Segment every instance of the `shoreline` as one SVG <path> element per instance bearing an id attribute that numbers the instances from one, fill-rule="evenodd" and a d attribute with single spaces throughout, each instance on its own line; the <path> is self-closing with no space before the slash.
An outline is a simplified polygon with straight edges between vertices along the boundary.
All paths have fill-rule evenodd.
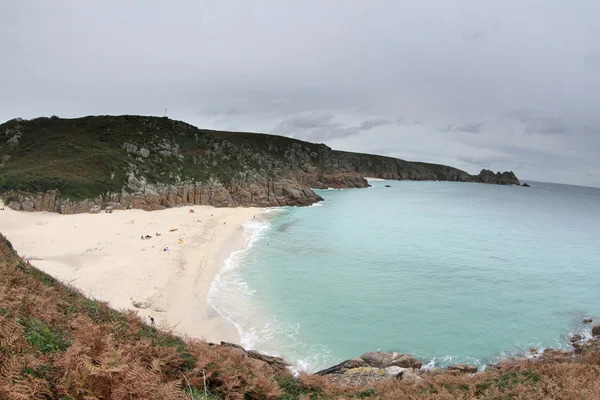
<path id="1" fill-rule="evenodd" d="M 149 325 L 151 315 L 154 319 L 157 327 L 184 336 L 217 342 L 224 341 L 240 343 L 240 336 L 235 325 L 216 310 L 208 300 L 211 285 L 232 252 L 246 249 L 243 224 L 264 210 L 258 208 L 216 208 L 208 206 L 187 206 L 155 211 L 131 210 L 116 210 L 110 213 L 64 215 L 46 212 L 20 212 L 7 208 L 0 212 L 0 229 L 24 259 L 65 284 L 80 290 L 86 297 L 108 302 L 114 309 L 135 311 Z M 142 240 L 141 235 L 149 235 L 153 238 Z M 0 200 L 0 208 L 5 206 Z"/>

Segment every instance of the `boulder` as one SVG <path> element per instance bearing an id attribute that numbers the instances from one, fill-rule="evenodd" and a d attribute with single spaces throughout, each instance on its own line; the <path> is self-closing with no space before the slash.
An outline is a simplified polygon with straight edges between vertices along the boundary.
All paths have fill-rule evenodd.
<path id="1" fill-rule="evenodd" d="M 363 354 L 360 358 L 364 360 L 367 365 L 380 368 L 385 368 L 391 366 L 396 366 L 404 368 L 421 368 L 422 362 L 416 359 L 412 355 L 406 354 L 401 354 L 393 352 L 383 352 L 379 351 L 377 352 L 370 352 Z"/>
<path id="2" fill-rule="evenodd" d="M 319 371 L 314 374 L 321 375 L 342 374 L 348 370 L 360 367 L 365 366 L 365 361 L 360 358 L 355 358 L 346 360 L 338 364 L 328 368 Z"/>
<path id="3" fill-rule="evenodd" d="M 593 319 L 591 318 L 584 318 L 583 321 L 583 323 L 587 323 L 585 324 L 593 322 Z"/>
<path id="4" fill-rule="evenodd" d="M 474 365 L 462 364 L 455 364 L 448 367 L 448 370 L 452 371 L 456 371 L 466 373 L 474 373 L 478 371 L 478 367 Z"/>
<path id="5" fill-rule="evenodd" d="M 385 373 L 391 376 L 395 376 L 397 377 L 403 373 L 406 369 L 407 368 L 404 368 L 396 366 L 389 366 L 391 367 L 387 367 L 384 369 Z"/>
<path id="6" fill-rule="evenodd" d="M 583 336 L 579 334 L 575 334 L 571 336 L 569 340 L 572 343 L 577 342 L 583 339 Z"/>
<path id="7" fill-rule="evenodd" d="M 360 367 L 347 370 L 342 374 L 334 375 L 331 379 L 332 382 L 336 382 L 343 387 L 361 387 L 367 385 L 372 385 L 380 381 L 392 379 L 391 378 L 385 371 L 379 368 L 369 367 Z"/>
<path id="8" fill-rule="evenodd" d="M 402 372 L 401 376 L 400 376 L 402 381 L 411 384 L 416 384 L 420 383 L 423 379 L 423 378 L 416 374 L 410 369 L 406 369 L 406 370 Z"/>
<path id="9" fill-rule="evenodd" d="M 598 323 L 594 325 L 592 329 L 592 336 L 600 336 L 600 323 Z"/>
<path id="10" fill-rule="evenodd" d="M 582 354 L 584 350 L 588 347 L 586 342 L 577 341 L 572 343 L 572 347 L 574 348 L 574 353 L 577 354 Z"/>
<path id="11" fill-rule="evenodd" d="M 529 187 L 531 186 L 526 183 L 523 183 L 522 186 L 525 187 Z"/>
<path id="12" fill-rule="evenodd" d="M 284 371 L 290 364 L 286 363 L 281 357 L 266 355 L 258 352 L 254 350 L 247 350 L 237 344 L 221 341 L 220 346 L 227 347 L 238 353 L 243 355 L 249 358 L 261 361 L 269 365 L 274 369 Z"/>

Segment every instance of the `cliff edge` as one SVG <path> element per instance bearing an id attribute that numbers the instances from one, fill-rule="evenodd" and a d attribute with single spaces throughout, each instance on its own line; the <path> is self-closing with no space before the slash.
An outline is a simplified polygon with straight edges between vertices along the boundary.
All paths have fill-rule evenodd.
<path id="1" fill-rule="evenodd" d="M 14 119 L 0 125 L 0 196 L 10 208 L 27 211 L 47 211 L 64 213 L 97 212 L 106 208 L 138 208 L 153 210 L 182 205 L 245 206 L 296 206 L 309 205 L 322 200 L 312 189 L 331 188 L 359 188 L 368 186 L 365 176 L 398 180 L 435 180 L 520 185 L 513 172 L 495 173 L 483 169 L 477 176 L 449 166 L 407 161 L 382 156 L 336 151 L 323 144 L 316 144 L 274 135 L 204 130 L 185 123 L 166 118 L 124 115 L 120 116 L 94 116 L 72 119 L 54 117 L 29 120 Z"/>

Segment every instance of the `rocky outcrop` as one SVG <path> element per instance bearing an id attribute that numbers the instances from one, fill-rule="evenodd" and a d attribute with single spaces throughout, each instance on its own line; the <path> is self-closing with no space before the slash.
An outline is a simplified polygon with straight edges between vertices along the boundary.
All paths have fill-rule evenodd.
<path id="1" fill-rule="evenodd" d="M 523 183 L 522 186 L 525 187 L 530 187 L 530 185 L 526 183 Z"/>
<path id="2" fill-rule="evenodd" d="M 379 351 L 365 353 L 360 357 L 347 360 L 329 368 L 317 372 L 316 375 L 327 376 L 331 382 L 337 382 L 344 386 L 361 386 L 378 382 L 382 380 L 397 379 L 407 380 L 407 382 L 416 383 L 422 379 L 417 371 L 422 367 L 422 362 L 416 359 L 411 355 L 392 352 L 383 352 Z"/>
<path id="3" fill-rule="evenodd" d="M 277 370 L 284 371 L 291 365 L 286 362 L 280 357 L 266 355 L 253 350 L 247 350 L 240 346 L 236 344 L 222 341 L 219 345 L 230 348 L 249 358 L 257 360 L 264 362 L 268 364 L 272 367 Z M 217 344 L 210 344 L 214 346 Z"/>
<path id="4" fill-rule="evenodd" d="M 331 381 L 346 387 L 353 387 L 370 386 L 381 381 L 397 379 L 414 384 L 426 383 L 429 377 L 444 374 L 473 374 L 486 373 L 479 370 L 478 366 L 466 364 L 454 364 L 445 369 L 435 368 L 422 368 L 422 362 L 416 359 L 411 355 L 380 351 L 366 353 L 359 357 L 346 360 L 338 364 L 314 373 L 318 375 L 325 376 Z M 591 353 L 600 353 L 600 324 L 597 324 L 595 334 L 591 339 L 586 339 L 583 335 L 577 334 L 572 335 L 571 340 L 574 351 L 553 349 L 549 348 L 539 352 L 535 349 L 530 349 L 529 354 L 507 358 L 499 362 L 489 364 L 482 370 L 499 371 L 507 371 L 531 363 L 565 364 L 578 361 L 577 357 L 584 357 Z"/>
<path id="5" fill-rule="evenodd" d="M 478 367 L 474 365 L 462 364 L 456 364 L 449 366 L 447 369 L 450 371 L 455 371 L 465 373 L 474 373 L 478 371 Z"/>
<path id="6" fill-rule="evenodd" d="M 591 332 L 593 337 L 600 337 L 600 323 L 594 325 Z"/>
<path id="7" fill-rule="evenodd" d="M 584 337 L 580 334 L 573 334 L 569 339 L 570 342 L 573 343 L 579 341 L 581 341 L 583 338 Z"/>
<path id="8" fill-rule="evenodd" d="M 109 193 L 93 198 L 81 200 L 72 200 L 63 196 L 56 190 L 52 190 L 42 193 L 32 193 L 20 191 L 11 191 L 3 194 L 8 206 L 13 209 L 23 211 L 49 211 L 63 214 L 86 213 L 97 213 L 106 208 L 117 209 L 137 208 L 150 211 L 180 206 L 197 205 L 209 205 L 219 207 L 251 206 L 260 207 L 293 206 L 305 206 L 324 200 L 310 189 L 294 181 L 284 180 L 273 181 L 260 179 L 253 183 L 245 185 L 233 183 L 227 187 L 219 182 L 214 180 L 206 183 L 183 183 L 176 185 L 152 185 L 142 179 L 131 179 L 127 187 L 119 193 Z"/>
<path id="9" fill-rule="evenodd" d="M 495 173 L 489 170 L 483 169 L 479 174 L 472 179 L 472 181 L 481 183 L 485 183 L 505 185 L 520 185 L 520 182 L 512 171 L 500 173 L 500 172 Z"/>

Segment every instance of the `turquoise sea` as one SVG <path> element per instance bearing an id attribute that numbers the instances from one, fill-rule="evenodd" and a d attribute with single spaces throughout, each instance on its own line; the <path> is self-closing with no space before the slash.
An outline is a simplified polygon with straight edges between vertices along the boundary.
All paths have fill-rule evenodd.
<path id="1" fill-rule="evenodd" d="M 384 350 L 415 354 L 429 366 L 444 366 L 461 361 L 481 365 L 534 348 L 568 347 L 568 333 L 590 330 L 580 322 L 585 316 L 600 318 L 600 189 L 544 183 L 530 182 L 531 188 L 447 182 L 371 181 L 372 188 L 318 191 L 326 201 L 306 208 L 272 209 L 245 224 L 249 247 L 232 255 L 210 289 L 209 300 L 220 313 L 237 325 L 244 346 L 285 357 L 298 368 L 313 372 L 368 351 Z"/>

